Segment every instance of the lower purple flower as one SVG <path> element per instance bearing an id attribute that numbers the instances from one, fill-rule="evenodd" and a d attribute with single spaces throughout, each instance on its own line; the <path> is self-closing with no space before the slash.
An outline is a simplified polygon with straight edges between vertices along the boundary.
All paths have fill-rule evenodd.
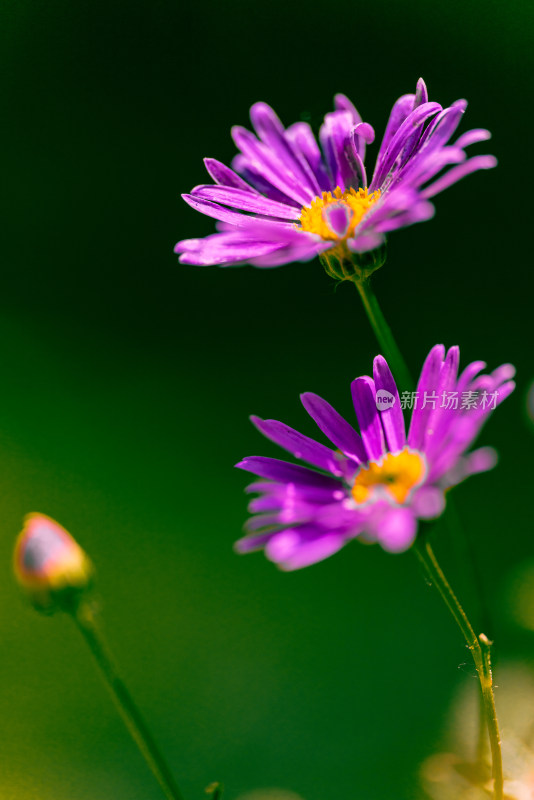
<path id="1" fill-rule="evenodd" d="M 268 558 L 285 570 L 294 570 L 325 559 L 356 537 L 367 542 L 377 542 L 387 551 L 400 552 L 410 548 L 417 534 L 418 520 L 436 519 L 445 509 L 445 491 L 470 475 L 491 469 L 496 462 L 495 450 L 485 447 L 466 453 L 491 412 L 514 390 L 514 366 L 505 363 L 490 374 L 481 374 L 485 362 L 472 362 L 458 376 L 459 348 L 435 345 L 424 362 L 416 393 L 399 392 L 385 358 L 376 356 L 373 367 L 373 379 L 363 375 L 352 382 L 351 391 L 360 434 L 322 398 L 309 392 L 301 395 L 302 404 L 335 449 L 303 435 L 279 421 L 251 418 L 256 427 L 267 437 L 315 469 L 261 456 L 247 457 L 236 466 L 262 478 L 249 486 L 246 491 L 259 494 L 248 506 L 253 515 L 246 524 L 248 535 L 235 544 L 239 553 L 264 548 Z M 407 435 L 402 408 L 413 409 Z"/>
<path id="2" fill-rule="evenodd" d="M 464 148 L 489 138 L 488 130 L 472 129 L 451 142 L 468 103 L 460 99 L 447 108 L 429 100 L 424 81 L 419 79 L 415 93 L 403 95 L 394 103 L 369 183 L 364 165 L 366 145 L 374 142 L 374 129 L 364 121 L 348 98 L 338 93 L 335 98 L 335 110 L 327 114 L 319 132 L 319 144 L 307 122 L 298 122 L 285 129 L 273 109 L 261 101 L 252 106 L 250 114 L 255 134 L 237 125 L 231 132 L 239 151 L 230 168 L 212 158 L 204 160 L 213 184 L 200 185 L 182 197 L 191 207 L 218 221 L 219 232 L 204 238 L 181 240 L 175 247 L 182 263 L 198 265 L 230 265 L 249 263 L 258 267 L 273 267 L 322 255 L 325 263 L 355 261 L 358 256 L 383 247 L 388 232 L 428 219 L 435 213 L 431 198 L 469 173 L 495 166 L 496 160 L 492 155 L 477 155 L 468 159 Z"/>

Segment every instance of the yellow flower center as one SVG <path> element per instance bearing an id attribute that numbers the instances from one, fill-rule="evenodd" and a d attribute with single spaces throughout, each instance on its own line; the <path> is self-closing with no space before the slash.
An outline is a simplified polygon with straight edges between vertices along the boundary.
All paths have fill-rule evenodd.
<path id="1" fill-rule="evenodd" d="M 356 227 L 365 215 L 380 198 L 380 189 L 370 193 L 367 188 L 356 190 L 352 188 L 343 193 L 339 185 L 334 192 L 323 192 L 322 197 L 316 197 L 312 202 L 310 207 L 304 207 L 300 217 L 300 222 L 302 230 L 320 235 L 323 239 L 333 241 L 342 242 L 353 235 Z"/>
<path id="2" fill-rule="evenodd" d="M 406 502 L 412 490 L 423 482 L 426 472 L 426 463 L 422 455 L 405 447 L 399 454 L 388 453 L 378 462 L 371 462 L 365 467 L 360 468 L 352 488 L 352 495 L 356 503 L 365 503 L 377 490 L 388 493 L 391 499 L 400 504 Z"/>

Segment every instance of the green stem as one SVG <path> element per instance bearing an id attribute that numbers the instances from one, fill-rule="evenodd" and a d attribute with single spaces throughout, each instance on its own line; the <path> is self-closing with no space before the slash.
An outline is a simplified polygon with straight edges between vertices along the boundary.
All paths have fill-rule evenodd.
<path id="1" fill-rule="evenodd" d="M 370 277 L 353 280 L 361 298 L 371 326 L 382 350 L 382 355 L 386 358 L 398 385 L 400 384 L 400 390 L 413 391 L 414 385 L 411 375 L 378 303 L 377 299 L 371 287 Z"/>
<path id="2" fill-rule="evenodd" d="M 494 699 L 490 655 L 490 648 L 491 644 L 484 633 L 477 637 L 464 611 L 440 567 L 429 543 L 423 539 L 414 544 L 413 549 L 430 581 L 435 585 L 459 627 L 472 654 L 479 680 L 492 757 L 492 771 L 494 782 L 494 800 L 503 800 L 503 770 L 499 728 L 497 719 Z"/>
<path id="3" fill-rule="evenodd" d="M 118 672 L 115 662 L 98 624 L 94 611 L 88 602 L 82 602 L 71 611 L 74 622 L 88 645 L 103 678 L 115 702 L 117 708 L 127 728 L 161 787 L 168 800 L 183 800 L 181 793 L 141 714 Z"/>

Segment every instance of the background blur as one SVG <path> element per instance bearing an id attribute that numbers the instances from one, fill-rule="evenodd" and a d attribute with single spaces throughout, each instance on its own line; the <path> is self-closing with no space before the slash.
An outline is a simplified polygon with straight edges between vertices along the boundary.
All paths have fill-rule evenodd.
<path id="1" fill-rule="evenodd" d="M 3 0 L 0 26 L 4 231 L 0 300 L 0 527 L 0 794 L 8 800 L 158 799 L 159 789 L 131 743 L 68 618 L 43 619 L 27 608 L 11 578 L 11 549 L 25 512 L 49 513 L 71 531 L 97 564 L 107 632 L 128 681 L 189 799 L 200 798 L 210 780 L 223 780 L 230 800 L 262 787 L 281 787 L 306 799 L 412 800 L 419 763 L 439 746 L 453 693 L 474 680 L 468 653 L 436 592 L 426 586 L 413 559 L 354 544 L 322 564 L 298 573 L 282 574 L 260 554 L 240 558 L 231 551 L 245 517 L 247 475 L 231 468 L 243 455 L 278 453 L 248 422 L 249 413 L 281 419 L 313 436 L 313 424 L 299 404 L 299 392 L 316 391 L 350 417 L 349 380 L 368 371 L 377 349 L 351 284 L 336 288 L 317 262 L 268 270 L 179 267 L 172 248 L 178 239 L 212 233 L 213 223 L 183 204 L 179 194 L 206 180 L 201 157 L 210 155 L 228 163 L 235 151 L 228 132 L 231 124 L 248 124 L 248 107 L 259 98 L 272 104 L 286 124 L 305 117 L 317 129 L 337 90 L 348 94 L 378 133 L 367 162 L 372 164 L 391 105 L 424 75 L 432 98 L 446 105 L 463 95 L 471 101 L 462 129 L 488 126 L 495 137 L 477 150 L 497 154 L 499 169 L 473 176 L 436 198 L 437 218 L 391 237 L 388 263 L 374 278 L 379 299 L 414 372 L 434 343 L 460 344 L 463 363 L 482 357 L 492 368 L 507 360 L 519 367 L 518 389 L 484 430 L 481 440 L 501 451 L 500 468 L 457 489 L 455 502 L 482 568 L 498 662 L 534 659 L 532 611 L 532 430 L 525 411 L 532 370 L 532 302 L 529 281 L 531 134 L 525 120 L 532 63 L 532 10 L 522 0 L 498 1 L 286 3 L 136 1 L 90 2 Z M 475 618 L 478 608 L 455 543 L 442 525 L 434 543 L 460 595 Z M 522 574 L 521 624 L 513 613 L 514 575 Z"/>

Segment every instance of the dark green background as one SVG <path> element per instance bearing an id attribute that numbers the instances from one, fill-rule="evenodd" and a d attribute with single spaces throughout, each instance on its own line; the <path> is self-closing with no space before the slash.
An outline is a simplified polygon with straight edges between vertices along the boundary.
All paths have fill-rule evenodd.
<path id="1" fill-rule="evenodd" d="M 484 358 L 491 367 L 512 360 L 519 368 L 519 386 L 481 436 L 502 454 L 499 469 L 456 490 L 456 504 L 483 568 L 499 659 L 531 658 L 533 641 L 512 628 L 502 597 L 510 568 L 532 555 L 532 434 L 525 415 L 525 394 L 532 375 L 532 310 L 530 272 L 532 135 L 527 123 L 532 59 L 532 16 L 527 2 L 476 2 L 286 3 L 207 2 L 183 5 L 167 0 L 105 3 L 4 0 L 1 9 L 3 241 L 0 296 L 0 498 L 0 794 L 10 800 L 157 799 L 158 788 L 126 735 L 68 619 L 41 619 L 27 608 L 11 578 L 11 549 L 25 512 L 37 510 L 54 516 L 76 536 L 97 565 L 107 629 L 126 676 L 190 800 L 215 778 L 225 781 L 228 799 L 261 786 L 286 787 L 308 800 L 412 800 L 418 763 L 438 745 L 451 695 L 472 676 L 466 649 L 436 594 L 424 585 L 412 555 L 394 556 L 355 544 L 317 567 L 283 575 L 260 554 L 240 558 L 231 551 L 245 517 L 245 475 L 231 468 L 244 454 L 278 454 L 249 424 L 247 414 L 279 418 L 312 435 L 314 426 L 298 403 L 300 391 L 317 391 L 350 416 L 349 380 L 368 371 L 377 349 L 351 285 L 335 288 L 317 262 L 268 270 L 180 267 L 172 250 L 177 239 L 212 233 L 213 223 L 185 206 L 179 194 L 206 180 L 201 157 L 232 158 L 231 124 L 247 124 L 247 108 L 259 98 L 271 103 L 287 125 L 304 114 L 316 128 L 338 90 L 348 93 L 380 139 L 392 102 L 424 75 L 432 98 L 446 104 L 464 95 L 471 101 L 463 127 L 489 127 L 495 138 L 475 151 L 496 153 L 499 169 L 470 177 L 436 199 L 437 217 L 391 237 L 388 262 L 374 280 L 383 307 L 414 372 L 433 343 L 461 344 L 463 361 Z M 435 545 L 468 607 L 476 614 L 476 603 L 447 530 L 442 526 Z"/>

